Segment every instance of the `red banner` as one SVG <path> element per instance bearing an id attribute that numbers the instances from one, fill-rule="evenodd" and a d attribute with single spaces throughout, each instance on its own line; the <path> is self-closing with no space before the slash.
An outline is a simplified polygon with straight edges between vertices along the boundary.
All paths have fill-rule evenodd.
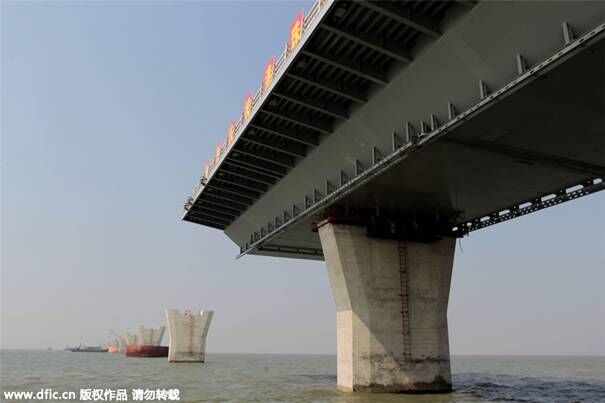
<path id="1" fill-rule="evenodd" d="M 222 149 L 220 142 L 216 147 L 215 158 L 215 162 L 214 160 L 215 165 L 217 164 L 220 158 L 221 152 L 221 147 Z"/>
<path id="2" fill-rule="evenodd" d="M 244 104 L 244 111 L 243 113 L 244 121 L 247 121 L 250 116 L 251 112 L 252 104 L 252 92 L 248 92 L 245 99 Z"/>
<path id="3" fill-rule="evenodd" d="M 262 88 L 263 92 L 267 90 L 270 86 L 273 80 L 274 68 L 274 63 L 275 59 L 273 55 L 269 60 L 265 67 L 263 77 L 263 81 Z"/>
<path id="4" fill-rule="evenodd" d="M 232 120 L 229 126 L 228 131 L 227 141 L 227 145 L 229 145 L 233 142 L 234 136 L 235 126 L 235 122 L 236 121 Z"/>
<path id="5" fill-rule="evenodd" d="M 290 29 L 288 47 L 288 52 L 291 52 L 297 46 L 301 39 L 302 35 L 302 31 L 304 18 L 303 10 L 302 8 L 292 23 Z"/>

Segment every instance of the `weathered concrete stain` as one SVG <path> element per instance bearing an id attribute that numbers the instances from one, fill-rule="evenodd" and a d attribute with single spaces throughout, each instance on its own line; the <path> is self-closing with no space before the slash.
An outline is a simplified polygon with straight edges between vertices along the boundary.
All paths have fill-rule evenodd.
<path id="1" fill-rule="evenodd" d="M 407 319 L 402 315 L 400 261 L 399 251 L 400 241 L 371 238 L 366 236 L 365 228 L 349 225 L 328 223 L 318 228 L 337 310 L 337 382 L 339 389 L 348 391 L 414 392 L 446 392 L 451 390 L 451 379 L 447 322 L 447 307 L 455 244 L 453 239 L 446 239 L 430 244 L 406 242 L 407 256 L 406 260 L 407 304 L 409 310 Z M 409 328 L 409 346 L 405 346 L 403 329 Z M 405 319 L 408 326 L 402 326 Z"/>

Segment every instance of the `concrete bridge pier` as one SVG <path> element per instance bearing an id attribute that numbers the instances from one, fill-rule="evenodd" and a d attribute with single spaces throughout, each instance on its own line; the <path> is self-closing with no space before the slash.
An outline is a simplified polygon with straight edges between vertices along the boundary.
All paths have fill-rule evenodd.
<path id="1" fill-rule="evenodd" d="M 143 345 L 157 346 L 161 345 L 161 343 L 165 330 L 165 326 L 161 326 L 157 328 L 147 328 L 142 325 L 137 325 L 137 338 L 138 344 Z"/>
<path id="2" fill-rule="evenodd" d="M 119 353 L 125 353 L 126 351 L 126 347 L 128 344 L 127 339 L 126 337 L 121 335 L 120 337 L 119 335 Z"/>
<path id="3" fill-rule="evenodd" d="M 455 247 L 455 239 L 447 238 L 431 243 L 418 243 L 366 237 L 366 227 L 324 222 L 318 228 L 337 311 L 337 383 L 340 390 L 349 391 L 412 393 L 426 393 L 447 392 L 451 390 L 451 377 L 447 319 L 447 310 L 451 276 Z"/>
<path id="4" fill-rule="evenodd" d="M 177 309 L 166 309 L 165 311 L 168 327 L 169 339 L 169 362 L 205 362 L 205 355 L 206 339 L 213 315 L 213 311 L 208 311 L 202 310 L 199 314 L 186 310 L 183 314 Z"/>
<path id="5" fill-rule="evenodd" d="M 126 344 L 127 345 L 135 345 L 139 344 L 138 340 L 138 336 L 137 334 L 133 334 L 129 332 L 127 332 L 125 336 Z"/>

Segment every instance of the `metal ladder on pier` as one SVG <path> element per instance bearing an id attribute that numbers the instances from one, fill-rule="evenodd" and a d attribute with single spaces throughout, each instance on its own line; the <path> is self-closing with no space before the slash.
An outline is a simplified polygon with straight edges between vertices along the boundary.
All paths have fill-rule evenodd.
<path id="1" fill-rule="evenodd" d="M 409 311 L 409 293 L 408 288 L 409 282 L 408 261 L 407 241 L 400 240 L 398 244 L 399 265 L 400 283 L 401 314 L 402 320 L 403 352 L 404 362 L 411 362 L 411 341 L 410 334 Z"/>

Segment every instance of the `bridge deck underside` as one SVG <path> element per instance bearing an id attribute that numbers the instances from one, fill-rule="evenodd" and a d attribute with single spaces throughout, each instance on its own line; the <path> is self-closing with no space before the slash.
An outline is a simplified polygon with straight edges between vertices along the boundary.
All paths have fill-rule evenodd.
<path id="1" fill-rule="evenodd" d="M 407 1 L 389 2 L 363 0 L 359 1 L 322 2 L 323 15 L 315 18 L 315 27 L 292 54 L 281 74 L 276 74 L 274 86 L 268 90 L 258 108 L 244 124 L 233 145 L 223 158 L 213 174 L 203 181 L 203 188 L 200 194 L 191 200 L 183 219 L 188 221 L 224 230 L 239 219 L 259 200 L 311 153 L 344 122 L 350 119 L 351 111 L 366 104 L 370 91 L 387 86 L 391 72 L 402 68 L 412 62 L 412 51 L 418 42 L 440 38 L 439 23 L 449 9 L 468 10 L 473 5 L 448 1 Z"/>
<path id="2" fill-rule="evenodd" d="M 313 224 L 323 219 L 332 212 L 366 211 L 373 214 L 410 217 L 443 216 L 459 222 L 486 215 L 515 204 L 595 178 L 603 178 L 605 168 L 605 40 L 600 40 L 533 82 L 470 119 L 436 141 L 421 149 L 398 165 L 358 188 L 335 204 L 274 237 L 253 253 L 276 255 L 305 254 L 321 259 L 321 247 L 317 234 L 312 231 Z"/>

